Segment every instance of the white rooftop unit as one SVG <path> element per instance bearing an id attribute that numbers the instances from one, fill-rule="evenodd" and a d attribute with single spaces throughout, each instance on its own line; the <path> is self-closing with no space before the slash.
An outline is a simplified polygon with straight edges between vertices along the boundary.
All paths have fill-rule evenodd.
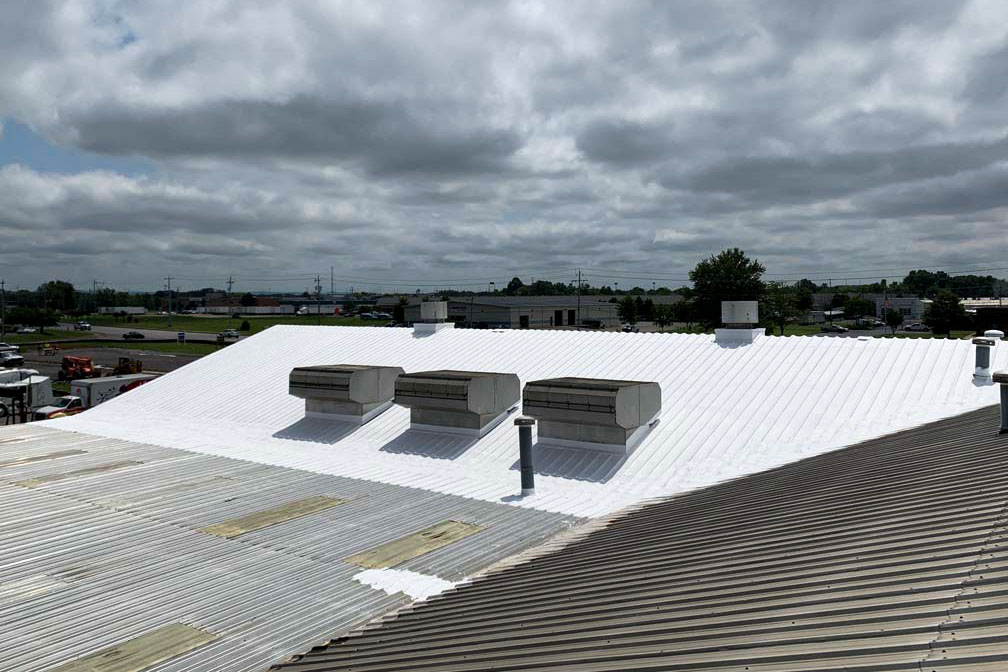
<path id="1" fill-rule="evenodd" d="M 759 322 L 757 301 L 721 301 L 721 318 L 723 325 L 728 326 L 751 327 Z"/>
<path id="2" fill-rule="evenodd" d="M 482 436 L 504 419 L 509 410 L 517 406 L 519 398 L 519 378 L 514 374 L 444 370 L 403 374 L 395 381 L 395 403 L 411 409 L 411 427 L 415 429 Z"/>
<path id="3" fill-rule="evenodd" d="M 420 321 L 426 323 L 444 322 L 447 318 L 448 312 L 448 303 L 445 301 L 431 301 L 420 303 Z"/>
<path id="4" fill-rule="evenodd" d="M 404 372 L 400 367 L 353 365 L 320 365 L 293 368 L 289 377 L 289 394 L 305 399 L 305 417 L 315 417 L 357 424 L 364 424 L 392 405 L 395 389 L 395 379 Z"/>
<path id="5" fill-rule="evenodd" d="M 654 382 L 566 377 L 526 382 L 523 394 L 523 414 L 538 419 L 538 442 L 571 447 L 580 447 L 626 454 L 638 444 L 661 410 L 661 386 Z"/>

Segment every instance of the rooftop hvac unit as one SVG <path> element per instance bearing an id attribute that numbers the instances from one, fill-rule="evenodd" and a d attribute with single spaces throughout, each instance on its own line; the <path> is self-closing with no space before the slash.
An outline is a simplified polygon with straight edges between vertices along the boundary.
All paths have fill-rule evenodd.
<path id="1" fill-rule="evenodd" d="M 359 365 L 321 365 L 293 368 L 289 378 L 289 394 L 305 399 L 306 417 L 316 417 L 358 424 L 364 424 L 393 404 L 396 377 L 403 375 L 403 368 Z"/>
<path id="2" fill-rule="evenodd" d="M 721 301 L 722 323 L 727 326 L 731 326 L 750 327 L 758 323 L 758 301 Z"/>
<path id="3" fill-rule="evenodd" d="M 444 301 L 431 301 L 420 303 L 420 321 L 426 323 L 444 322 L 447 318 L 448 312 L 448 304 Z"/>
<path id="4" fill-rule="evenodd" d="M 556 378 L 527 382 L 524 389 L 523 414 L 538 419 L 538 439 L 540 443 L 586 448 L 627 454 L 639 443 L 655 420 L 661 408 L 661 390 L 658 383 L 652 382 L 582 378 Z"/>
<path id="5" fill-rule="evenodd" d="M 411 409 L 411 422 L 414 429 L 482 436 L 504 419 L 510 409 L 518 404 L 520 384 L 516 374 L 441 370 L 406 374 L 399 377 L 395 384 L 395 402 Z"/>

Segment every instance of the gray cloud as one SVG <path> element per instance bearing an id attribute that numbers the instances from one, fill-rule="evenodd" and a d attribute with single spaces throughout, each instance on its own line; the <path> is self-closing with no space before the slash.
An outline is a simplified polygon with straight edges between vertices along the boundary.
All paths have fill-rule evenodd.
<path id="1" fill-rule="evenodd" d="M 108 154 L 138 154 L 157 157 L 194 156 L 234 157 L 240 159 L 263 156 L 293 159 L 360 162 L 371 174 L 421 173 L 474 173 L 505 169 L 506 160 L 520 148 L 522 140 L 514 130 L 490 128 L 469 129 L 438 124 L 437 114 L 426 124 L 401 105 L 363 101 L 334 101 L 300 97 L 281 103 L 258 101 L 225 101 L 178 110 L 152 109 L 91 110 L 87 115 L 70 119 L 82 149 Z"/>
<path id="2" fill-rule="evenodd" d="M 147 286 L 170 272 L 195 278 L 251 268 L 258 275 L 321 272 L 331 264 L 344 276 L 424 279 L 510 277 L 517 269 L 624 268 L 658 269 L 671 278 L 683 275 L 701 256 L 735 244 L 757 253 L 772 271 L 993 262 L 1008 242 L 1005 225 L 1008 149 L 1003 117 L 1008 8 L 995 0 L 856 2 L 615 1 L 586 4 L 503 2 L 274 3 L 258 0 L 172 5 L 67 0 L 61 4 L 19 1 L 0 26 L 0 119 L 16 119 L 53 144 L 109 157 L 143 157 L 148 172 L 125 175 L 94 169 L 67 176 L 40 173 L 30 165 L 3 167 L 6 137 L 0 135 L 0 267 L 32 284 L 57 272 Z"/>

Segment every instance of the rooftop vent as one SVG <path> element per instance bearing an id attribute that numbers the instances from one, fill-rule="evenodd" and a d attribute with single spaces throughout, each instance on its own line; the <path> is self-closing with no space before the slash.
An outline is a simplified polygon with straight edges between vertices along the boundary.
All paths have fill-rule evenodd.
<path id="1" fill-rule="evenodd" d="M 975 367 L 973 378 L 979 382 L 989 382 L 992 378 L 991 364 L 993 356 L 993 351 L 998 342 L 996 339 L 988 337 L 978 337 L 971 340 L 976 347 L 975 358 Z"/>
<path id="2" fill-rule="evenodd" d="M 538 438 L 540 443 L 586 448 L 626 454 L 636 446 L 654 423 L 661 407 L 661 389 L 658 383 L 584 378 L 557 378 L 527 382 L 524 389 L 523 413 L 538 420 Z"/>
<path id="3" fill-rule="evenodd" d="M 519 393 L 519 379 L 513 374 L 441 370 L 406 374 L 399 377 L 395 384 L 395 403 L 411 408 L 411 422 L 414 429 L 428 430 L 482 436 L 504 419 L 510 409 L 518 405 Z"/>
<path id="4" fill-rule="evenodd" d="M 995 372 L 992 376 L 993 382 L 1000 385 L 1000 399 L 1001 419 L 1000 434 L 1008 433 L 1008 370 Z"/>
<path id="5" fill-rule="evenodd" d="M 393 404 L 396 377 L 404 373 L 402 368 L 358 365 L 322 365 L 293 368 L 289 378 L 289 391 L 291 395 L 305 399 L 306 417 L 316 417 L 358 424 L 364 424 Z"/>
<path id="6" fill-rule="evenodd" d="M 446 328 L 453 328 L 453 324 L 446 322 L 448 311 L 448 303 L 445 301 L 428 301 L 419 304 L 420 317 L 419 321 L 414 322 L 414 334 L 423 336 L 433 334 Z"/>
<path id="7" fill-rule="evenodd" d="M 765 335 L 765 330 L 754 326 L 758 323 L 758 301 L 723 301 L 721 305 L 724 328 L 715 329 L 715 342 L 722 345 L 739 345 L 751 343 L 760 337 Z"/>

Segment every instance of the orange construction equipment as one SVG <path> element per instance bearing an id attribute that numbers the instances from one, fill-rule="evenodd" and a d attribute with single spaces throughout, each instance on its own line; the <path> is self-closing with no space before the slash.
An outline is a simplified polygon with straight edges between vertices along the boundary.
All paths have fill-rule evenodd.
<path id="1" fill-rule="evenodd" d="M 72 380 L 93 377 L 94 373 L 93 362 L 90 357 L 64 356 L 62 360 L 61 367 L 58 376 L 59 380 Z"/>
<path id="2" fill-rule="evenodd" d="M 120 357 L 118 365 L 114 368 L 113 375 L 121 375 L 142 373 L 143 368 L 142 361 L 125 357 Z"/>

